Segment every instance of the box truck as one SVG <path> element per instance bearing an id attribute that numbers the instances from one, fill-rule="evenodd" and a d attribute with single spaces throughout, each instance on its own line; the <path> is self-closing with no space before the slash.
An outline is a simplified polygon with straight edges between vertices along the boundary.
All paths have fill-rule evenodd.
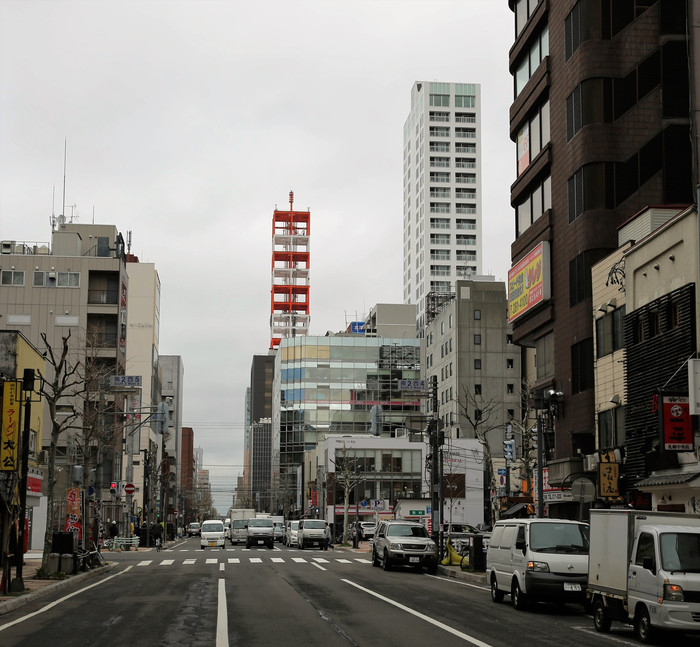
<path id="1" fill-rule="evenodd" d="M 700 634 L 700 515 L 633 510 L 590 510 L 590 544 L 587 595 L 592 610 L 595 629 L 600 632 L 609 632 L 613 620 L 633 625 L 638 639 L 644 643 L 650 643 L 657 632 L 669 630 Z"/>

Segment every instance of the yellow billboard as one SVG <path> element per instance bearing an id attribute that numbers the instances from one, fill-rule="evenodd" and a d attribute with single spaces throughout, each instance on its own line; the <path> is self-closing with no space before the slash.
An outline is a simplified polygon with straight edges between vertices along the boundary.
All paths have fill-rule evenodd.
<path id="1" fill-rule="evenodd" d="M 2 428 L 0 436 L 0 471 L 18 471 L 18 451 L 20 435 L 20 412 L 21 408 L 20 393 L 21 382 L 5 381 L 3 391 L 2 414 Z"/>
<path id="2" fill-rule="evenodd" d="M 512 322 L 520 316 L 551 297 L 550 252 L 548 241 L 542 241 L 515 265 L 511 269 L 508 274 L 508 321 Z"/>

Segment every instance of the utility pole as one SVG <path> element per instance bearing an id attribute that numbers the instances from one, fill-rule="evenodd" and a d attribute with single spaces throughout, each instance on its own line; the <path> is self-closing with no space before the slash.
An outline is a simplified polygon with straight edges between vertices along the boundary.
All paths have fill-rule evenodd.
<path id="1" fill-rule="evenodd" d="M 544 435 L 542 414 L 538 410 L 537 417 L 537 518 L 544 518 L 544 505 L 543 494 L 544 480 L 543 476 L 544 464 Z"/>
<path id="2" fill-rule="evenodd" d="M 437 375 L 433 375 L 431 388 L 432 396 L 432 417 L 429 421 L 429 435 L 431 451 L 431 514 L 432 536 L 433 541 L 439 545 L 439 470 L 439 452 L 438 429 L 438 390 Z"/>

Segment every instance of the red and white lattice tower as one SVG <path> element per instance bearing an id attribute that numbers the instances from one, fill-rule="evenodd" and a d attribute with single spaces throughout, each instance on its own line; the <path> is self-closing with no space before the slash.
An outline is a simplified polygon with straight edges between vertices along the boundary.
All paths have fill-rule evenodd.
<path id="1" fill-rule="evenodd" d="M 293 211 L 294 194 L 290 190 L 288 211 L 275 210 L 273 214 L 272 233 L 272 268 L 271 313 L 270 321 L 271 335 L 270 348 L 277 348 L 282 338 L 307 335 L 310 317 L 309 310 L 309 278 L 310 258 L 309 247 L 310 225 L 310 211 Z"/>

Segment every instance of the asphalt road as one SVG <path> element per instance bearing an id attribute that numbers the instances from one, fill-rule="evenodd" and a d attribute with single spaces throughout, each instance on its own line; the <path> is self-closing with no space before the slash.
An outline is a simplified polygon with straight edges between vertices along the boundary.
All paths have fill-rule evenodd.
<path id="1" fill-rule="evenodd" d="M 369 554 L 349 551 L 328 551 L 288 549 L 277 545 L 275 550 L 234 548 L 200 550 L 197 537 L 173 545 L 170 549 L 110 554 L 119 567 L 101 576 L 34 601 L 0 618 L 0 643 L 3 647 L 88 646 L 246 646 L 382 646 L 438 644 L 445 647 L 470 644 L 485 647 L 524 646 L 571 646 L 636 645 L 630 629 L 620 625 L 609 635 L 596 634 L 591 620 L 580 607 L 537 605 L 527 612 L 516 612 L 510 603 L 494 604 L 485 586 L 398 568 L 388 572 L 372 567 Z M 678 647 L 695 644 L 689 637 L 674 640 Z"/>

